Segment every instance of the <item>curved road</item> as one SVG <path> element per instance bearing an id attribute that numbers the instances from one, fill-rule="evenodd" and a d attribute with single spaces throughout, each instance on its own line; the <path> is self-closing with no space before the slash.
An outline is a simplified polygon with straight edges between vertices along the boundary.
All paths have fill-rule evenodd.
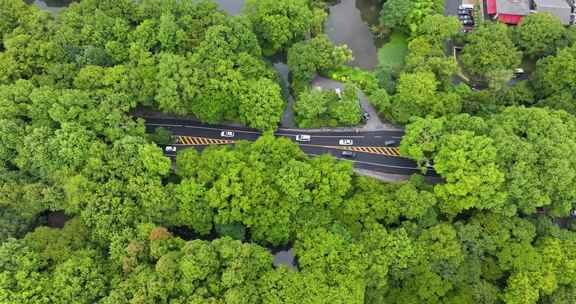
<path id="1" fill-rule="evenodd" d="M 352 161 L 355 167 L 374 171 L 394 174 L 409 175 L 421 172 L 414 161 L 397 156 L 394 147 L 397 147 L 403 135 L 404 131 L 362 131 L 354 132 L 328 131 L 324 132 L 289 129 L 278 129 L 273 135 L 280 137 L 288 137 L 298 144 L 305 153 L 312 156 L 330 154 L 337 158 Z M 183 138 L 184 140 L 174 145 L 181 149 L 191 147 L 201 150 L 207 146 L 205 143 L 226 140 L 242 140 L 255 141 L 263 133 L 257 130 L 243 127 L 235 127 L 220 125 L 210 125 L 191 120 L 166 118 L 153 118 L 143 117 L 148 132 L 153 132 L 156 127 L 163 127 L 169 130 L 178 138 Z M 299 134 L 307 134 L 311 136 L 310 142 L 297 142 L 295 138 Z M 339 139 L 351 139 L 354 143 L 350 146 L 339 146 Z M 221 138 L 221 131 L 234 131 L 234 138 Z M 346 150 L 354 151 L 356 155 L 352 158 L 346 158 L 341 153 Z M 203 142 L 197 145 L 193 144 L 190 139 Z M 435 175 L 433 170 L 428 170 L 427 175 L 431 176 Z"/>

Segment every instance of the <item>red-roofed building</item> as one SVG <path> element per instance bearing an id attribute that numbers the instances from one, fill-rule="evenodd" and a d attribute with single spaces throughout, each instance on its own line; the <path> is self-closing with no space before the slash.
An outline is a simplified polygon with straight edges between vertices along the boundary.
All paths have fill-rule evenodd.
<path id="1" fill-rule="evenodd" d="M 507 24 L 515 25 L 520 23 L 524 16 L 530 15 L 530 0 L 487 0 L 487 11 L 489 15 L 492 15 L 500 21 Z"/>

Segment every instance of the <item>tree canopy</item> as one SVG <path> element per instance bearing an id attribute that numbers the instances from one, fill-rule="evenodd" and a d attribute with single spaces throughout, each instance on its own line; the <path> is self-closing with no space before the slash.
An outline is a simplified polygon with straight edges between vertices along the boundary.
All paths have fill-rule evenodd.
<path id="1" fill-rule="evenodd" d="M 576 203 L 575 66 L 573 29 L 560 30 L 548 15 L 530 16 L 514 31 L 499 25 L 485 25 L 464 37 L 455 18 L 438 16 L 442 1 L 386 1 L 386 22 L 396 30 L 410 31 L 409 53 L 395 89 L 378 82 L 373 72 L 341 67 L 352 56 L 347 48 L 333 45 L 322 33 L 327 5 L 323 0 L 248 1 L 243 14 L 230 17 L 208 0 L 82 0 L 54 16 L 18 0 L 0 0 L 0 303 L 162 304 L 287 303 L 411 304 L 416 303 L 573 304 L 576 294 Z M 369 158 L 343 161 L 328 155 L 308 156 L 290 137 L 273 133 L 285 105 L 277 76 L 266 56 L 285 53 L 292 73 L 296 120 L 300 127 L 355 126 L 360 122 L 359 88 L 384 115 L 406 125 L 400 147 L 401 155 L 415 160 L 424 172 L 433 168 L 437 176 L 414 175 L 393 183 L 358 174 L 353 166 Z M 232 145 L 214 145 L 198 150 L 180 145 L 175 160 L 164 154 L 166 145 L 173 145 L 179 127 L 153 128 L 132 114 L 151 110 L 192 117 L 210 123 L 233 121 L 265 131 L 251 142 L 239 140 Z M 442 51 L 447 41 L 466 44 L 461 60 L 467 71 L 490 87 L 484 89 L 453 83 L 459 65 Z M 335 68 L 350 80 L 341 91 L 309 89 L 307 83 L 315 73 Z M 504 81 L 521 58 L 514 44 L 531 60 L 539 59 L 529 80 Z M 359 141 L 384 144 L 384 131 L 358 133 Z"/>

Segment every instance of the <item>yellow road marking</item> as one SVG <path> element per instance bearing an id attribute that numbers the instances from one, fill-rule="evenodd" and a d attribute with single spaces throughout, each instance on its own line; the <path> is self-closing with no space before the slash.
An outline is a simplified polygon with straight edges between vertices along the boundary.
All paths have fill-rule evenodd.
<path id="1" fill-rule="evenodd" d="M 177 136 L 177 140 L 176 142 L 177 144 L 186 145 L 196 146 L 211 145 L 232 144 L 235 142 L 231 140 L 216 139 L 200 137 L 182 136 Z"/>
<path id="2" fill-rule="evenodd" d="M 362 147 L 350 146 L 346 147 L 342 146 L 324 146 L 322 147 L 328 148 L 358 152 L 373 154 L 399 157 L 400 155 L 399 148 L 395 147 Z"/>

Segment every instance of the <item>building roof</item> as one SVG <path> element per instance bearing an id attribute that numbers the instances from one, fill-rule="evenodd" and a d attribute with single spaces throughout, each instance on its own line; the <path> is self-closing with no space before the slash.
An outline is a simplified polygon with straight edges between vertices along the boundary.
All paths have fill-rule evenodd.
<path id="1" fill-rule="evenodd" d="M 523 16 L 530 14 L 530 0 L 496 0 L 497 8 L 497 13 L 500 14 L 512 15 Z"/>
<path id="2" fill-rule="evenodd" d="M 563 24 L 569 24 L 570 22 L 571 7 L 566 0 L 534 0 L 535 5 L 538 12 L 548 12 L 556 16 L 561 20 Z"/>
<path id="3" fill-rule="evenodd" d="M 493 15 L 497 13 L 497 11 L 496 0 L 487 0 L 487 12 L 489 15 Z"/>
<path id="4" fill-rule="evenodd" d="M 539 7 L 561 8 L 564 8 L 570 10 L 570 6 L 566 0 L 533 0 L 536 5 L 537 9 Z"/>
<path id="5" fill-rule="evenodd" d="M 518 15 L 504 14 L 500 14 L 499 13 L 498 18 L 499 21 L 507 24 L 516 25 L 520 23 L 524 17 L 525 16 Z"/>

